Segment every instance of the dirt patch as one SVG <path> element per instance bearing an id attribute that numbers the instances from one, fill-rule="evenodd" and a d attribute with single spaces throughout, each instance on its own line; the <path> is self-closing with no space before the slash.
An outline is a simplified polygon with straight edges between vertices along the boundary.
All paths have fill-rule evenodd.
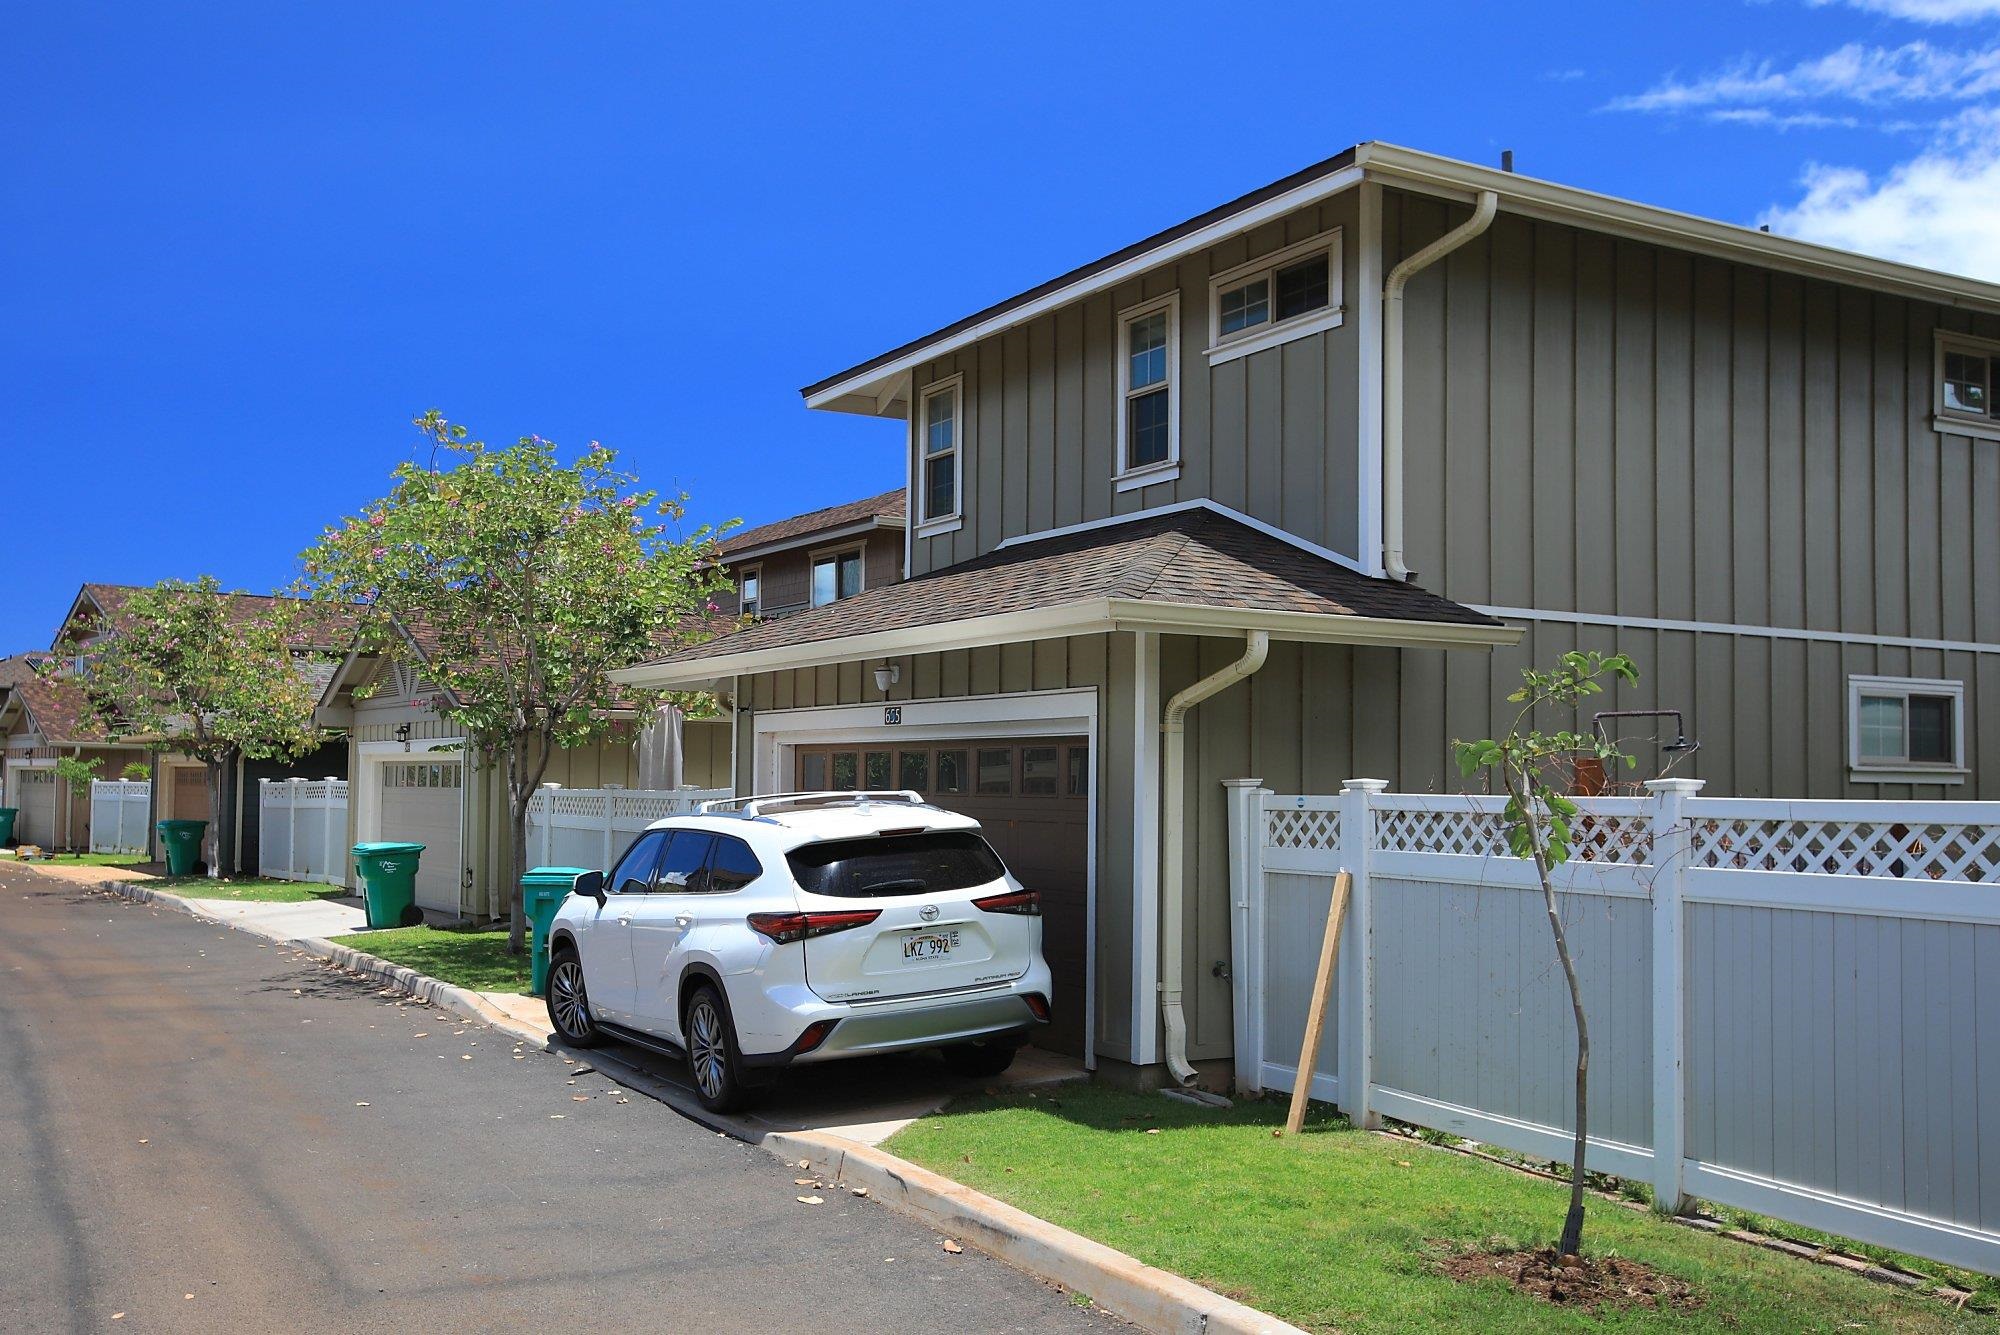
<path id="1" fill-rule="evenodd" d="M 1556 1306 L 1579 1308 L 1593 1313 L 1601 1308 L 1652 1308 L 1671 1311 L 1688 1311 L 1702 1306 L 1706 1298 L 1694 1287 L 1642 1263 L 1619 1257 L 1560 1258 L 1553 1247 L 1527 1250 L 1454 1252 L 1437 1262 L 1442 1273 L 1463 1282 L 1499 1277 L 1506 1280 L 1519 1292 Z"/>

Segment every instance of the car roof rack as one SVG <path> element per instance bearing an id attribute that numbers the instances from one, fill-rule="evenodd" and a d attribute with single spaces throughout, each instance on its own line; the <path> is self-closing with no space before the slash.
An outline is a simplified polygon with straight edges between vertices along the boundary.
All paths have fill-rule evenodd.
<path id="1" fill-rule="evenodd" d="M 698 807 L 699 814 L 716 815 L 733 815 L 751 819 L 768 818 L 773 811 L 791 811 L 843 806 L 866 807 L 873 803 L 896 803 L 914 806 L 929 806 L 921 795 L 911 790 L 849 790 L 786 793 L 704 801 Z"/>

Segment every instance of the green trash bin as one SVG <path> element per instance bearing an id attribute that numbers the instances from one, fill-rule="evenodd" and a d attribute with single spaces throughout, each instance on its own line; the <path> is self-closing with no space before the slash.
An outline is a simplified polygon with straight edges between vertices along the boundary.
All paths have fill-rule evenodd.
<path id="1" fill-rule="evenodd" d="M 590 874 L 588 869 L 572 867 L 538 867 L 530 870 L 522 878 L 524 904 L 532 935 L 531 956 L 531 995 L 543 996 L 550 964 L 548 940 L 554 917 L 563 901 L 572 891 L 578 877 Z"/>
<path id="2" fill-rule="evenodd" d="M 171 876 L 184 876 L 191 875 L 200 859 L 201 848 L 207 820 L 167 819 L 158 822 L 156 828 L 162 844 L 167 871 Z"/>
<path id="3" fill-rule="evenodd" d="M 10 807 L 0 807 L 0 846 L 13 843 L 13 833 L 19 809 Z"/>
<path id="4" fill-rule="evenodd" d="M 378 929 L 418 925 L 423 921 L 421 910 L 415 905 L 415 877 L 426 845 L 412 842 L 389 841 L 356 844 L 352 849 L 355 869 L 362 883 L 366 906 L 366 927 Z"/>

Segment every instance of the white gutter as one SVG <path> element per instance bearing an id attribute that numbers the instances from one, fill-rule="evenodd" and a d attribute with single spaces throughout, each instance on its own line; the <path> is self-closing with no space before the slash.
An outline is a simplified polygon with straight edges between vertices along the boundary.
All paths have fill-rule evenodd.
<path id="1" fill-rule="evenodd" d="M 1498 210 L 1498 194 L 1492 190 L 1481 190 L 1472 218 L 1399 263 L 1390 273 L 1384 286 L 1383 425 L 1383 502 L 1384 564 L 1387 577 L 1400 582 L 1412 578 L 1404 559 L 1403 382 L 1404 378 L 1403 289 L 1413 275 L 1486 231 Z"/>
<path id="2" fill-rule="evenodd" d="M 1270 638 L 1268 631 L 1254 630 L 1247 633 L 1245 652 L 1238 660 L 1176 694 L 1166 705 L 1161 728 L 1164 735 L 1162 829 L 1164 838 L 1182 846 L 1169 845 L 1162 852 L 1160 876 L 1161 962 L 1160 1000 L 1166 1047 L 1165 1060 L 1175 1079 L 1185 1086 L 1197 1075 L 1187 1059 L 1187 1036 L 1182 1004 L 1183 907 L 1185 874 L 1184 819 L 1185 715 L 1197 704 L 1258 671 L 1267 660 Z"/>

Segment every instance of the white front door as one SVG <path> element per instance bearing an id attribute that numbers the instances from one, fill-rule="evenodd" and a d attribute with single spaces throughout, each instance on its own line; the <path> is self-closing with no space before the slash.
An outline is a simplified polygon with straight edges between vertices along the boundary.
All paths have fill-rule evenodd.
<path id="1" fill-rule="evenodd" d="M 418 759 L 389 761 L 380 765 L 379 830 L 376 838 L 382 841 L 406 841 L 424 844 L 415 886 L 418 906 L 456 915 L 461 909 L 462 860 L 460 835 L 465 768 L 462 759 Z"/>
<path id="2" fill-rule="evenodd" d="M 56 848 L 56 803 L 57 781 L 53 770 L 49 768 L 18 768 L 13 771 L 13 780 L 18 791 L 12 795 L 19 811 L 15 832 L 16 842 L 23 844 L 33 844 L 46 848 Z"/>

